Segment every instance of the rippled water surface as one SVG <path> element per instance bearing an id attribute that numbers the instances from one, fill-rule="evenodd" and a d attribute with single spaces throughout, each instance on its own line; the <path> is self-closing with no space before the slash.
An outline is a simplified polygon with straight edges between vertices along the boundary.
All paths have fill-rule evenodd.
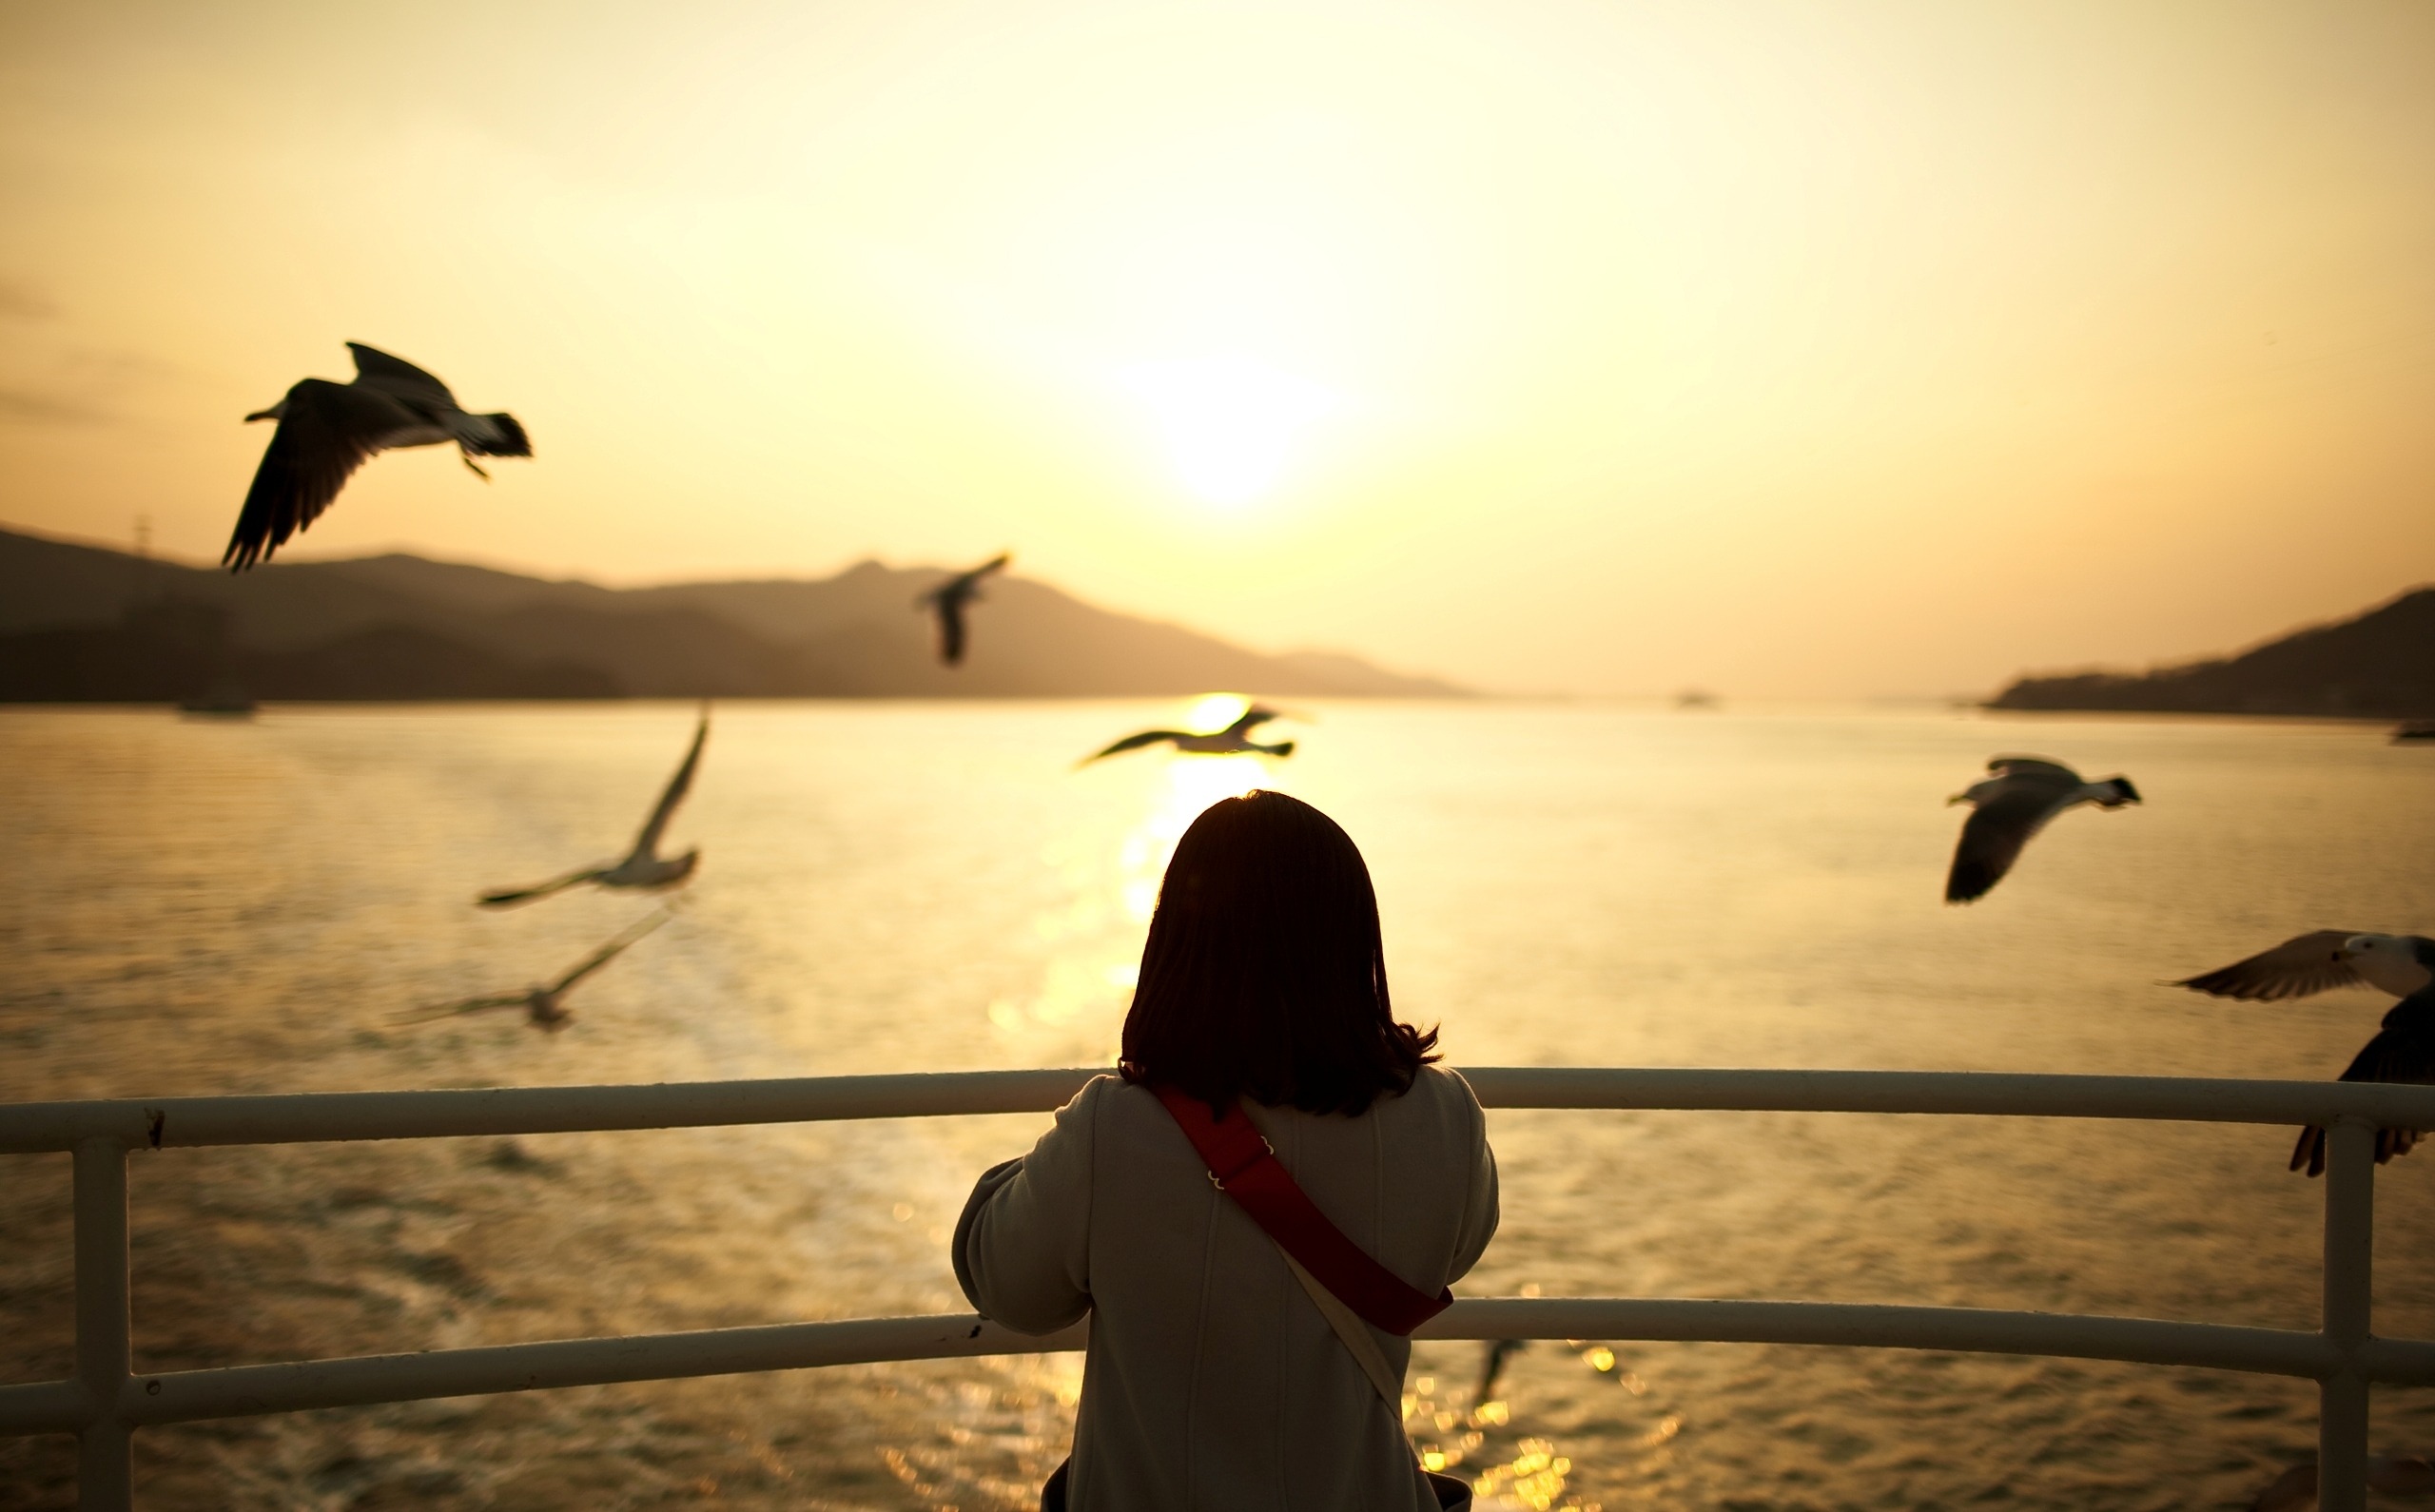
<path id="1" fill-rule="evenodd" d="M 2347 1063 L 2383 1008 L 2365 991 L 2283 1005 L 2218 1003 L 2157 985 L 2312 927 L 2435 927 L 2435 756 L 2363 727 L 1895 713 L 1322 704 L 1290 762 L 1134 756 L 1075 772 L 1074 757 L 1185 705 L 1076 703 L 1004 707 L 743 703 L 719 709 L 699 785 L 671 832 L 706 858 L 679 917 L 574 994 L 572 1028 L 545 1037 L 506 1015 L 399 1027 L 398 1011 L 548 978 L 654 905 L 585 892 L 500 915 L 469 906 L 479 888 L 535 880 L 620 849 L 684 746 L 692 711 L 672 706 L 270 710 L 252 722 L 183 721 L 148 710 L 0 710 L 0 1098 L 654 1080 L 1106 1062 L 1165 851 L 1201 804 L 1250 785 L 1282 786 L 1328 808 L 1362 844 L 1378 882 L 1399 1008 L 1442 1026 L 1454 1063 L 1918 1068 L 2324 1077 Z M 147 1153 L 133 1160 L 138 1369 L 954 1308 L 945 1229 L 977 1170 L 1029 1144 L 1042 1116 Z M 1494 1113 L 1505 1228 L 1461 1292 L 1764 1296 L 1981 1305 L 2314 1327 L 2321 1187 L 2285 1173 L 2285 1129 L 1782 1115 Z M 2225 1373 L 1901 1352 L 1583 1341 L 1526 1347 L 1479 1404 L 1480 1345 L 1427 1344 L 1416 1352 L 1413 1436 L 1511 1506 L 2174 1508 L 2239 1505 L 2313 1442 L 2312 1387 Z M 1018 1508 L 1063 1450 L 1080 1360 L 1062 1355 L 666 1383 L 223 1422 L 138 1435 L 146 1506 Z M 1938 902 L 1958 814 L 1940 804 L 1998 749 L 2036 749 L 2139 783 L 2145 808 L 2067 815 L 1977 907 Z M 0 1157 L 0 1375 L 29 1381 L 69 1369 L 66 1160 Z M 2378 1331 L 2435 1337 L 2435 1153 L 2421 1152 L 2379 1179 Z M 70 1505 L 68 1444 L 0 1440 L 0 1507 Z M 2380 1449 L 2435 1450 L 2431 1394 L 2386 1391 L 2375 1405 Z"/>

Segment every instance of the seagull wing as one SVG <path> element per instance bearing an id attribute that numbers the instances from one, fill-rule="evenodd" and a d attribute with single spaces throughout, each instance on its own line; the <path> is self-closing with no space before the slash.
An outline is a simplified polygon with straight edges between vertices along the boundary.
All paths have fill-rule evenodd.
<path id="1" fill-rule="evenodd" d="M 357 368 L 359 385 L 454 410 L 461 409 L 447 386 L 433 375 L 402 359 L 358 342 L 347 342 Z"/>
<path id="2" fill-rule="evenodd" d="M 2346 947 L 2346 940 L 2363 931 L 2321 930 L 2300 935 L 2268 950 L 2221 968 L 2172 983 L 2213 996 L 2247 1000 L 2273 1001 L 2310 996 L 2339 987 L 2362 984 L 2363 980 Z"/>
<path id="3" fill-rule="evenodd" d="M 1084 760 L 1083 765 L 1116 754 L 1161 742 L 1181 740 L 1187 738 L 1184 732 L 1171 730 L 1155 729 L 1142 731 L 1120 740 Z"/>
<path id="4" fill-rule="evenodd" d="M 2384 1018 L 2381 1028 L 2343 1072 L 2338 1080 L 2419 1084 L 2435 1083 L 2435 987 L 2429 987 L 2401 1000 Z M 2323 1173 L 2327 1136 L 2320 1127 L 2304 1128 L 2293 1151 L 2289 1170 L 2305 1169 L 2310 1177 Z M 2412 1149 L 2424 1131 L 2386 1128 L 2376 1133 L 2376 1159 L 2381 1164 Z"/>
<path id="5" fill-rule="evenodd" d="M 532 992 L 525 991 L 467 998 L 456 1003 L 408 1011 L 392 1016 L 391 1022 L 400 1024 L 432 1021 L 439 1018 L 525 1005 L 531 999 Z"/>
<path id="6" fill-rule="evenodd" d="M 949 666 L 959 665 L 964 655 L 966 637 L 963 595 L 943 591 L 935 601 L 935 610 L 940 630 L 940 654 L 943 662 Z"/>
<path id="7" fill-rule="evenodd" d="M 1006 567 L 1011 561 L 1011 552 L 1001 552 L 996 556 L 963 574 L 961 581 L 968 588 L 978 584 L 979 580 Z"/>
<path id="8" fill-rule="evenodd" d="M 604 874 L 604 867 L 578 870 L 532 887 L 496 890 L 482 894 L 477 901 L 480 906 L 497 908 L 516 905 L 539 900 L 581 883 L 596 880 Z"/>
<path id="9" fill-rule="evenodd" d="M 1514 1339 L 1497 1339 L 1490 1342 L 1484 1356 L 1482 1373 L 1473 1397 L 1474 1407 L 1494 1399 L 1494 1392 L 1508 1359 L 1527 1346 L 1527 1341 Z"/>
<path id="10" fill-rule="evenodd" d="M 2059 793 L 2046 782 L 2034 782 L 2008 788 L 1976 806 L 1964 824 L 1949 872 L 1945 894 L 1947 902 L 1970 902 L 1985 895 L 2012 867 L 2028 841 L 2053 817 Z"/>
<path id="11" fill-rule="evenodd" d="M 706 708 L 699 719 L 695 735 L 686 757 L 672 777 L 637 838 L 633 852 L 635 857 L 654 856 L 664 830 L 672 816 L 690 789 L 707 737 L 709 715 Z"/>
<path id="12" fill-rule="evenodd" d="M 640 925 L 631 927 L 605 944 L 561 977 L 549 990 L 552 994 L 563 994 L 587 976 L 598 970 L 623 951 L 666 923 L 672 916 L 664 910 L 648 917 Z"/>
<path id="13" fill-rule="evenodd" d="M 319 379 L 305 379 L 291 387 L 282 403 L 282 416 L 257 471 L 222 562 L 235 571 L 251 567 L 313 521 L 331 504 L 354 471 L 387 444 L 390 436 L 419 422 L 397 399 L 378 392 Z"/>
<path id="14" fill-rule="evenodd" d="M 2075 769 L 2063 764 L 2040 756 L 2018 754 L 2002 754 L 1992 758 L 1988 764 L 1988 771 L 2006 777 L 2022 778 L 2074 787 L 2079 786 L 2083 780 Z"/>

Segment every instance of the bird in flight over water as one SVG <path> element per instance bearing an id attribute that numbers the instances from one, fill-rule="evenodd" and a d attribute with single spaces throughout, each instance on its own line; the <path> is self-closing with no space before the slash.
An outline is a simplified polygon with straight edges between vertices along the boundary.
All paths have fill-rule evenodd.
<path id="1" fill-rule="evenodd" d="M 2223 968 L 2174 983 L 2218 997 L 2269 1001 L 2304 997 L 2341 986 L 2368 985 L 2401 998 L 2386 1015 L 2379 1030 L 2337 1079 L 2351 1081 L 2435 1083 L 2435 939 L 2327 930 L 2298 936 L 2273 948 Z M 2326 1133 L 2313 1125 L 2301 1132 L 2289 1167 L 2318 1175 L 2325 1165 Z M 2425 1132 L 2386 1128 L 2376 1133 L 2376 1157 L 2380 1164 L 2410 1151 Z"/>
<path id="2" fill-rule="evenodd" d="M 1949 873 L 1944 896 L 1947 902 L 1970 902 L 1985 895 L 2012 867 L 2028 841 L 2057 815 L 2084 803 L 2111 809 L 2143 801 L 2130 781 L 2121 775 L 2086 783 L 2071 767 L 2036 756 L 1998 755 L 1988 763 L 1990 776 L 1950 799 L 1949 804 L 1970 803 L 1975 808 L 1963 826 Z"/>
<path id="3" fill-rule="evenodd" d="M 222 564 L 239 572 L 263 560 L 328 508 L 352 474 L 374 455 L 389 449 L 456 442 L 466 466 L 486 480 L 489 475 L 472 460 L 475 456 L 531 456 L 530 442 L 521 425 L 508 413 L 474 414 L 463 410 L 441 380 L 418 367 L 368 346 L 350 342 L 358 377 L 346 384 L 310 378 L 299 381 L 273 406 L 247 416 L 246 421 L 272 419 L 279 423 L 256 473 Z"/>
<path id="4" fill-rule="evenodd" d="M 672 858 L 660 858 L 656 852 L 669 821 L 690 788 L 699 763 L 710 724 L 707 708 L 701 715 L 689 751 L 663 792 L 627 856 L 611 865 L 584 868 L 531 887 L 496 890 L 482 895 L 477 901 L 484 907 L 504 907 L 533 901 L 584 882 L 618 888 L 660 889 L 685 882 L 695 871 L 700 855 L 698 847 Z"/>
<path id="5" fill-rule="evenodd" d="M 1163 742 L 1172 743 L 1178 751 L 1198 754 L 1228 754 L 1256 753 L 1280 757 L 1290 756 L 1295 746 L 1291 740 L 1266 746 L 1250 740 L 1250 733 L 1258 726 L 1285 715 L 1255 703 L 1224 729 L 1211 734 L 1161 729 L 1145 730 L 1130 735 L 1085 758 L 1080 765 L 1087 765 L 1108 756 Z"/>
<path id="6" fill-rule="evenodd" d="M 2405 998 L 2427 986 L 2435 978 L 2420 957 L 2435 950 L 2435 941 L 2420 936 L 2402 936 L 2329 928 L 2296 936 L 2276 946 L 2222 968 L 2171 983 L 2212 996 L 2246 1000 L 2274 1001 L 2306 997 L 2340 987 L 2364 985 Z"/>
<path id="7" fill-rule="evenodd" d="M 981 598 L 980 585 L 984 578 L 1005 568 L 1011 559 L 1011 552 L 1003 552 L 984 564 L 951 577 L 916 598 L 916 607 L 931 611 L 938 621 L 940 657 L 945 666 L 959 666 L 964 656 L 967 635 L 964 614 L 967 606 Z"/>
<path id="8" fill-rule="evenodd" d="M 523 1008 L 533 1027 L 553 1033 L 562 1030 L 575 1016 L 563 1006 L 563 998 L 576 984 L 613 960 L 617 955 L 668 921 L 672 914 L 664 908 L 626 930 L 551 983 L 515 992 L 467 998 L 452 1004 L 412 1011 L 394 1017 L 393 1022 L 404 1024 L 509 1008 Z"/>

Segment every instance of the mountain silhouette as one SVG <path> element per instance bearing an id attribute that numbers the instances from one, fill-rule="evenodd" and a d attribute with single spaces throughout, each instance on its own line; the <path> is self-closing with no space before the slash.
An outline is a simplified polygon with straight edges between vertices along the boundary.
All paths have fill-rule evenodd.
<path id="1" fill-rule="evenodd" d="M 344 561 L 274 562 L 242 577 L 82 544 L 0 530 L 0 701 L 155 701 L 187 696 L 205 684 L 239 687 L 260 699 L 344 700 L 653 697 L 924 697 L 1166 696 L 1226 688 L 1273 695 L 1469 696 L 1467 690 L 1434 679 L 1395 674 L 1338 652 L 1256 653 L 1186 629 L 1098 610 L 1042 583 L 1011 576 L 994 582 L 975 613 L 973 649 L 962 668 L 937 665 L 930 624 L 914 600 L 948 572 L 863 562 L 830 578 L 689 583 L 619 590 L 396 554 Z"/>
<path id="2" fill-rule="evenodd" d="M 2157 669 L 2142 674 L 2098 671 L 2024 676 L 1986 705 L 2000 709 L 2187 712 L 2416 720 L 2435 717 L 2435 587 L 2421 587 L 2355 617 L 2298 630 L 2232 656 Z"/>

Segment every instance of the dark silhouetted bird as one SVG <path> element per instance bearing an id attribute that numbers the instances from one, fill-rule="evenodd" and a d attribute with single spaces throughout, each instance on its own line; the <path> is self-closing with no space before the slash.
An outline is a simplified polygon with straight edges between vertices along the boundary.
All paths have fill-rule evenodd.
<path id="1" fill-rule="evenodd" d="M 497 890 L 483 894 L 478 901 L 483 907 L 505 907 L 532 901 L 582 883 L 619 888 L 657 889 L 676 885 L 692 876 L 701 856 L 698 847 L 674 858 L 660 859 L 656 851 L 669 821 L 690 788 L 701 757 L 709 726 L 709 711 L 703 710 L 691 746 L 626 857 L 612 864 L 582 869 L 531 887 Z"/>
<path id="2" fill-rule="evenodd" d="M 1003 552 L 984 564 L 951 577 L 916 598 L 916 607 L 928 610 L 935 615 L 939 630 L 939 647 L 942 663 L 950 667 L 960 665 L 966 646 L 967 630 L 964 615 L 968 605 L 981 599 L 980 584 L 984 578 L 1005 568 L 1011 559 L 1011 552 Z"/>
<path id="3" fill-rule="evenodd" d="M 2129 779 L 2119 776 L 2085 783 L 2075 770 L 2058 763 L 2032 756 L 2000 755 L 1989 761 L 1988 769 L 1997 775 L 1976 784 L 1948 802 L 1973 804 L 1974 811 L 1964 824 L 1952 863 L 1944 896 L 1948 902 L 1970 902 L 1985 895 L 2012 867 L 2028 841 L 2055 817 L 2072 807 L 2092 803 L 2108 809 L 2142 802 Z"/>
<path id="4" fill-rule="evenodd" d="M 360 343 L 348 343 L 358 374 L 349 384 L 310 378 L 297 382 L 275 405 L 247 416 L 246 420 L 275 419 L 279 425 L 261 461 L 222 563 L 236 572 L 263 561 L 327 509 L 352 474 L 381 450 L 455 442 L 466 466 L 487 480 L 474 456 L 531 456 L 531 446 L 522 426 L 511 415 L 467 413 L 439 379 L 410 363 Z"/>
<path id="5" fill-rule="evenodd" d="M 1221 731 L 1206 733 L 1154 729 L 1132 734 L 1085 758 L 1080 765 L 1086 765 L 1108 756 L 1159 743 L 1172 743 L 1179 751 L 1198 754 L 1228 754 L 1256 753 L 1282 757 L 1290 756 L 1295 746 L 1291 740 L 1264 746 L 1249 739 L 1250 732 L 1262 724 L 1286 715 L 1255 704 Z"/>
<path id="6" fill-rule="evenodd" d="M 393 1022 L 410 1023 L 510 1008 L 523 1008 L 533 1027 L 555 1033 L 564 1028 L 575 1016 L 564 1007 L 563 998 L 578 982 L 606 965 L 620 953 L 665 923 L 671 916 L 665 908 L 620 934 L 553 982 L 520 991 L 469 998 L 451 1004 L 413 1011 L 395 1017 Z"/>

